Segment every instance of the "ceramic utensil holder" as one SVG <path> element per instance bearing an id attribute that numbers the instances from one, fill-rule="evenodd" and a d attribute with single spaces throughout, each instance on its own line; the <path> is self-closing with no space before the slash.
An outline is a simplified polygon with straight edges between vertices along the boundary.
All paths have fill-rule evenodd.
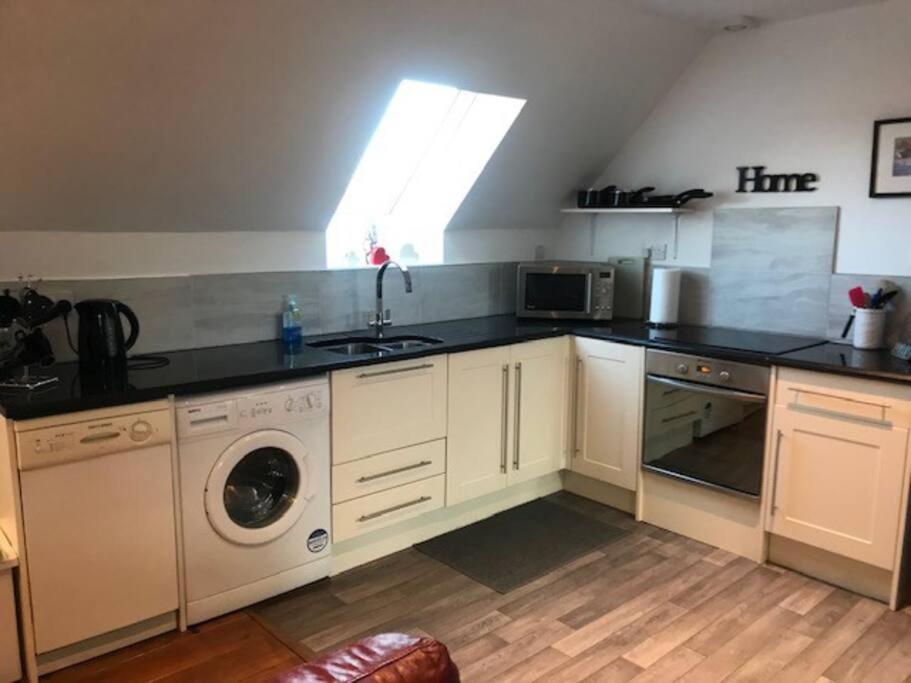
<path id="1" fill-rule="evenodd" d="M 855 317 L 853 329 L 853 347 L 859 349 L 879 349 L 884 347 L 886 311 L 882 309 L 859 309 L 855 309 Z"/>

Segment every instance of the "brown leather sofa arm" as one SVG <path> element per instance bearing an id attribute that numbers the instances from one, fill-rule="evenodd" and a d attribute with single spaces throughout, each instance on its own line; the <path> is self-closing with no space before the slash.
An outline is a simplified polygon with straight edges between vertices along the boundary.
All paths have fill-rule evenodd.
<path id="1" fill-rule="evenodd" d="M 386 633 L 364 639 L 312 662 L 305 664 L 272 679 L 275 683 L 460 683 L 459 673 L 445 646 L 436 640 L 397 633 Z"/>

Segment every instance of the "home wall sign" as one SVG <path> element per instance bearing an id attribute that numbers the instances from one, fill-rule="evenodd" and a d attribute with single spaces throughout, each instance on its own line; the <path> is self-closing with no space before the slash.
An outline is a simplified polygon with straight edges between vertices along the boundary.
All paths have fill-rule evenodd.
<path id="1" fill-rule="evenodd" d="M 742 166 L 737 168 L 738 174 L 738 193 L 812 192 L 819 189 L 813 185 L 819 181 L 819 176 L 815 173 L 788 173 L 772 174 L 766 173 L 766 166 Z"/>

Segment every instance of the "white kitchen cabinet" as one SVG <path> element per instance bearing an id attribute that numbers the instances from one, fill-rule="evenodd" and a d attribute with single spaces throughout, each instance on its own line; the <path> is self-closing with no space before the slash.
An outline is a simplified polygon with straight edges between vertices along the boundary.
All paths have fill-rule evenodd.
<path id="1" fill-rule="evenodd" d="M 580 474 L 630 490 L 636 490 L 641 448 L 642 421 L 644 348 L 604 341 L 576 337 L 574 343 L 574 413 L 575 430 L 573 437 L 571 469 Z"/>
<path id="2" fill-rule="evenodd" d="M 481 496 L 558 470 L 562 467 L 565 426 L 566 366 L 566 340 L 561 338 L 450 355 L 449 414 L 447 460 L 447 504 L 453 504 Z"/>
<path id="3" fill-rule="evenodd" d="M 16 557 L 2 530 L 0 530 L 0 683 L 9 683 L 19 680 L 22 674 L 20 662 L 20 655 L 13 576 L 13 570 L 18 564 Z"/>
<path id="4" fill-rule="evenodd" d="M 798 403 L 776 405 L 774 416 L 774 442 L 773 489 L 769 532 L 891 571 L 896 564 L 905 464 L 908 441 L 908 428 L 888 421 L 860 418 L 852 414 L 804 407 Z"/>
<path id="5" fill-rule="evenodd" d="M 332 422 L 333 464 L 337 465 L 371 455 L 446 437 L 447 359 L 445 355 L 434 356 L 334 372 L 331 376 L 333 416 Z"/>
<path id="6" fill-rule="evenodd" d="M 507 485 L 510 413 L 509 389 L 511 385 L 511 361 L 510 346 L 499 347 L 449 355 L 449 409 L 447 475 L 447 500 L 449 505 L 500 490 Z"/>
<path id="7" fill-rule="evenodd" d="M 564 338 L 516 344 L 510 348 L 513 376 L 511 438 L 512 458 L 508 473 L 508 485 L 527 481 L 561 469 L 563 464 L 565 414 L 567 342 Z"/>

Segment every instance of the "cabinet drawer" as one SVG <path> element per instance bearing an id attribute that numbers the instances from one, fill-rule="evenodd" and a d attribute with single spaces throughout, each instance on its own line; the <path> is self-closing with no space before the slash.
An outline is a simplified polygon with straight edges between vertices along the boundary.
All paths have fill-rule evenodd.
<path id="1" fill-rule="evenodd" d="M 384 528 L 400 522 L 443 507 L 445 491 L 445 475 L 439 475 L 434 477 L 341 503 L 333 506 L 333 541 L 337 543 L 357 536 Z"/>
<path id="2" fill-rule="evenodd" d="M 430 442 L 383 453 L 333 467 L 332 473 L 333 503 L 339 503 L 445 473 L 446 447 L 446 439 L 441 439 Z"/>
<path id="3" fill-rule="evenodd" d="M 429 357 L 344 370 L 332 373 L 332 415 L 333 465 L 349 462 L 360 458 L 446 437 L 447 374 L 447 356 L 439 355 Z"/>
<path id="4" fill-rule="evenodd" d="M 882 426 L 894 425 L 905 427 L 911 426 L 911 400 L 905 385 L 784 368 L 780 368 L 776 388 L 776 404 L 801 412 L 810 413 L 831 419 L 876 423 Z"/>

